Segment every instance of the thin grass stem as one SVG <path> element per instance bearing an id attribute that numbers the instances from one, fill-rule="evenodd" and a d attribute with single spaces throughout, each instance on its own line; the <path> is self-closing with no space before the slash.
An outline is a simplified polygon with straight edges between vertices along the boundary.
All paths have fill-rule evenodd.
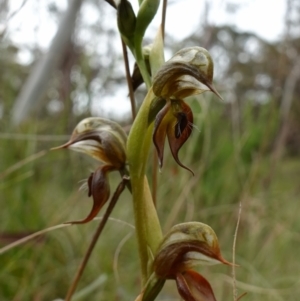
<path id="1" fill-rule="evenodd" d="M 244 292 L 243 294 L 238 297 L 236 301 L 238 301 L 242 299 L 246 294 L 247 296 L 247 292 Z"/>
<path id="2" fill-rule="evenodd" d="M 122 48 L 124 61 L 125 67 L 126 76 L 127 84 L 129 91 L 129 95 L 131 106 L 132 120 L 134 120 L 136 116 L 136 106 L 134 92 L 131 79 L 129 64 L 127 48 L 126 49 L 126 45 L 124 42 L 122 38 L 121 37 Z"/>
<path id="3" fill-rule="evenodd" d="M 86 266 L 93 250 L 103 230 L 110 215 L 118 200 L 120 195 L 123 191 L 125 187 L 126 183 L 128 179 L 124 178 L 118 186 L 114 194 L 100 223 L 94 235 L 90 244 L 80 265 L 66 295 L 65 300 L 66 301 L 70 301 L 74 292 L 75 292 L 77 286 Z"/>
<path id="4" fill-rule="evenodd" d="M 48 152 L 45 150 L 43 150 L 30 156 L 18 162 L 11 166 L 7 169 L 1 173 L 0 174 L 0 179 L 1 179 L 14 172 L 22 167 L 27 164 L 45 155 Z"/>
<path id="5" fill-rule="evenodd" d="M 45 234 L 56 230 L 59 229 L 71 226 L 79 226 L 76 224 L 70 224 L 62 223 L 64 224 L 60 224 L 53 226 L 47 228 L 33 233 L 9 244 L 5 246 L 0 249 L 0 255 L 4 254 L 12 249 L 32 240 L 40 236 Z M 133 229 L 134 231 L 135 227 L 133 225 L 124 221 L 110 217 L 109 216 L 109 220 L 120 223 L 129 227 Z M 101 220 L 104 218 L 102 217 L 96 217 L 91 221 L 96 221 Z"/>
<path id="6" fill-rule="evenodd" d="M 238 218 L 237 223 L 234 235 L 233 245 L 233 249 L 232 264 L 233 262 L 232 269 L 233 288 L 233 301 L 238 301 L 243 295 L 239 297 L 238 296 L 238 292 L 236 284 L 236 278 L 235 259 L 236 259 L 235 257 L 236 247 L 237 235 L 239 227 L 241 215 L 242 207 L 241 201 L 239 205 Z"/>
<path id="7" fill-rule="evenodd" d="M 167 4 L 167 0 L 163 0 L 162 15 L 161 27 L 162 33 L 162 37 L 164 41 L 165 35 L 165 26 L 166 20 Z"/>

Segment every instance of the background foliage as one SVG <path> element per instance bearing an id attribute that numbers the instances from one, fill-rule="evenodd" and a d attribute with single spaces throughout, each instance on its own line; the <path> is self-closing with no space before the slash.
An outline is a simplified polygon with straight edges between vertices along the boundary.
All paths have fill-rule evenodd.
<path id="1" fill-rule="evenodd" d="M 241 265 L 237 270 L 237 285 L 240 292 L 248 291 L 243 300 L 298 300 L 300 263 L 298 259 L 300 224 L 299 220 L 300 134 L 299 76 L 295 70 L 299 63 L 300 40 L 291 34 L 293 28 L 299 26 L 299 7 L 290 0 L 288 8 L 293 10 L 295 16 L 292 23 L 288 11 L 286 21 L 286 35 L 278 42 L 270 43 L 250 33 L 240 32 L 228 26 L 218 27 L 203 23 L 191 37 L 177 44 L 166 32 L 166 48 L 172 53 L 184 46 L 199 45 L 205 47 L 212 53 L 216 66 L 216 86 L 226 101 L 222 103 L 207 94 L 191 101 L 196 127 L 189 141 L 180 152 L 182 162 L 193 169 L 195 177 L 177 167 L 167 152 L 164 167 L 159 175 L 158 210 L 165 231 L 176 223 L 193 220 L 207 223 L 213 227 L 219 238 L 224 257 L 230 260 L 239 204 L 242 203 L 242 213 L 236 251 L 237 262 Z M 0 244 L 5 245 L 32 232 L 70 220 L 80 219 L 89 211 L 91 202 L 85 191 L 78 191 L 80 180 L 86 178 L 97 163 L 76 153 L 66 152 L 47 152 L 50 148 L 66 141 L 75 125 L 86 116 L 104 113 L 101 102 L 102 97 L 106 99 L 120 90 L 123 94 L 124 103 L 128 101 L 121 54 L 116 33 L 116 24 L 107 26 L 100 21 L 95 24 L 85 24 L 83 7 L 72 39 L 64 54 L 59 68 L 52 77 L 43 98 L 20 125 L 12 126 L 11 119 L 14 103 L 36 60 L 43 55 L 44 50 L 33 46 L 29 50 L 34 59 L 31 64 L 20 63 L 19 54 L 23 49 L 13 43 L 8 33 L 2 32 L 0 47 L 0 132 L 0 193 L 1 197 Z M 0 300 L 53 300 L 64 295 L 95 228 L 95 221 L 86 225 L 69 227 L 54 231 L 38 239 L 15 248 L 0 256 Z M 133 219 L 129 194 L 124 192 L 98 244 L 81 282 L 75 300 L 133 300 L 139 291 L 138 261 L 132 227 L 124 222 L 131 224 Z M 217 266 L 201 272 L 212 284 L 218 300 L 230 300 L 232 296 L 230 269 Z M 168 284 L 158 300 L 176 300 L 177 294 L 172 285 Z M 89 5 L 101 16 L 107 3 L 100 1 L 87 1 L 85 5 Z M 113 116 L 128 130 L 131 122 L 125 113 Z M 49 0 L 49 15 L 58 18 L 62 12 Z M 2 18 L 9 16 L 8 1 L 3 1 Z M 82 37 L 84 31 L 95 40 L 88 46 Z M 142 99 L 145 90 L 142 86 L 136 93 L 137 99 Z M 104 44 L 100 52 L 92 49 L 100 43 Z"/>

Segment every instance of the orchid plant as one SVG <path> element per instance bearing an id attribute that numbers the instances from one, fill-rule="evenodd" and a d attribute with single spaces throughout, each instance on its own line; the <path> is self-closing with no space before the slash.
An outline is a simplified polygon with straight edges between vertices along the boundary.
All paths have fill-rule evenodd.
<path id="1" fill-rule="evenodd" d="M 178 156 L 179 151 L 192 133 L 194 120 L 192 111 L 185 99 L 189 96 L 209 91 L 222 98 L 213 86 L 213 61 L 208 51 L 198 46 L 181 49 L 168 61 L 164 63 L 164 20 L 152 44 L 143 49 L 142 44 L 146 29 L 157 12 L 160 0 L 139 0 L 139 9 L 136 15 L 129 0 L 121 0 L 117 6 L 114 1 L 106 1 L 116 8 L 118 28 L 122 39 L 124 56 L 127 62 L 127 46 L 137 61 L 132 77 L 129 73 L 127 64 L 127 75 L 132 104 L 134 107 L 133 91 L 140 83 L 145 82 L 148 91 L 133 123 L 128 137 L 120 126 L 114 122 L 100 117 L 93 117 L 82 120 L 76 127 L 69 142 L 55 149 L 65 148 L 85 153 L 102 163 L 87 179 L 88 193 L 93 199 L 93 207 L 89 215 L 82 220 L 69 223 L 87 223 L 96 216 L 105 203 L 109 202 L 110 190 L 108 174 L 117 170 L 121 176 L 121 183 L 111 200 L 105 216 L 107 218 L 125 186 L 129 189 L 132 194 L 136 233 L 141 270 L 141 292 L 136 300 L 149 301 L 155 300 L 167 279 L 175 280 L 179 294 L 185 301 L 216 301 L 211 284 L 193 268 L 199 264 L 231 264 L 222 257 L 216 234 L 210 226 L 196 221 L 176 225 L 167 233 L 163 235 L 146 174 L 146 169 L 150 147 L 152 142 L 157 152 L 159 168 L 163 168 L 164 148 L 166 136 L 174 160 L 182 167 L 193 173 L 191 169 L 182 164 Z M 94 245 L 106 223 L 104 218 L 94 239 L 68 293 L 66 300 L 70 300 Z M 166 0 L 162 5 L 166 8 Z"/>

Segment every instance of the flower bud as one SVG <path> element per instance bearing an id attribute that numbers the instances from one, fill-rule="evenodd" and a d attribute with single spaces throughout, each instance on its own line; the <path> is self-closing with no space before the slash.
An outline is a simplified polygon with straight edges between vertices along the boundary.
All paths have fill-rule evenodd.
<path id="1" fill-rule="evenodd" d="M 182 98 L 196 94 L 202 93 L 205 91 L 210 90 L 222 99 L 221 97 L 212 84 L 213 76 L 213 61 L 208 51 L 201 47 L 188 47 L 190 48 L 185 48 L 179 51 L 168 61 L 160 68 L 153 80 L 153 90 L 156 96 L 159 96 L 168 99 L 172 97 L 178 98 Z"/>
<path id="2" fill-rule="evenodd" d="M 123 168 L 126 162 L 126 142 L 127 138 L 125 133 L 121 127 L 116 123 L 109 120 L 97 117 L 91 117 L 83 120 L 76 126 L 69 141 L 65 144 L 53 149 L 69 148 L 75 151 L 84 153 L 113 167 L 118 170 Z"/>
<path id="3" fill-rule="evenodd" d="M 134 35 L 136 24 L 136 17 L 130 2 L 126 0 L 121 0 L 118 6 L 117 7 L 117 17 L 118 27 L 124 41 L 132 50 L 134 46 Z"/>
<path id="4" fill-rule="evenodd" d="M 142 43 L 143 38 L 146 30 L 149 25 L 155 16 L 159 6 L 160 1 L 158 0 L 143 0 L 140 5 L 139 11 L 138 11 L 136 24 L 135 35 L 135 46 L 139 47 Z"/>

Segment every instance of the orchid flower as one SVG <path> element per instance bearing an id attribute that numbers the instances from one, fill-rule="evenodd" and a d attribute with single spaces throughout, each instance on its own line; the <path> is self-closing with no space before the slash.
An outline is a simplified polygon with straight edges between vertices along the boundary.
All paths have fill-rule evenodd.
<path id="1" fill-rule="evenodd" d="M 76 126 L 69 141 L 65 144 L 52 149 L 60 149 L 67 148 L 75 151 L 84 153 L 103 163 L 95 172 L 90 175 L 87 182 L 88 190 L 88 196 L 92 196 L 93 200 L 93 206 L 91 211 L 85 219 L 77 221 L 68 222 L 68 223 L 77 224 L 86 223 L 93 219 L 108 200 L 110 193 L 110 188 L 108 178 L 108 173 L 115 170 L 123 171 L 125 169 L 126 159 L 126 142 L 127 138 L 125 133 L 121 127 L 116 123 L 106 119 L 95 117 L 91 117 L 83 120 Z"/>
<path id="2" fill-rule="evenodd" d="M 195 266 L 200 265 L 207 265 L 221 264 L 232 265 L 222 257 L 217 237 L 212 228 L 205 224 L 198 222 L 190 222 L 177 225 L 173 227 L 163 240 L 155 256 L 153 263 L 153 272 L 144 291 L 139 297 L 142 301 L 153 301 L 163 286 L 165 281 L 169 279 L 175 280 L 179 295 L 186 301 L 216 301 L 213 291 L 209 283 L 204 277 L 194 270 Z"/>
<path id="3" fill-rule="evenodd" d="M 192 172 L 179 161 L 178 156 L 179 150 L 189 137 L 192 131 L 193 115 L 190 108 L 185 102 L 183 98 L 193 95 L 202 93 L 210 90 L 222 99 L 218 92 L 212 85 L 213 73 L 213 61 L 209 53 L 206 49 L 199 47 L 189 47 L 179 51 L 159 69 L 153 80 L 153 92 L 157 97 L 166 101 L 164 107 L 160 110 L 156 116 L 154 128 L 153 140 L 158 154 L 160 168 L 163 164 L 163 155 L 165 136 L 167 136 L 173 157 L 180 166 Z"/>

